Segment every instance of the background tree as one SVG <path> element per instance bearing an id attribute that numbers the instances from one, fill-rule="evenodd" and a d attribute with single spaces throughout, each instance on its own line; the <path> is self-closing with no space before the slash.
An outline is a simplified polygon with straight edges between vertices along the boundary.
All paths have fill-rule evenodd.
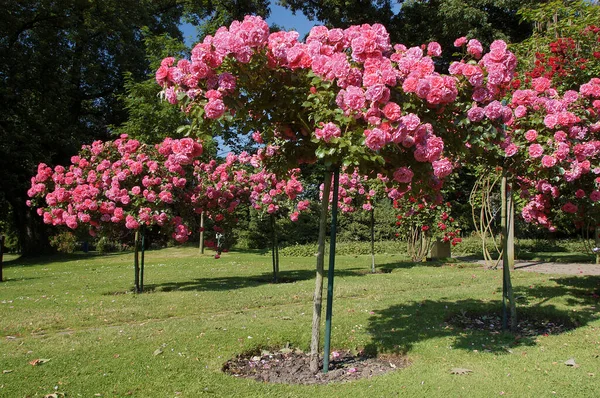
<path id="1" fill-rule="evenodd" d="M 163 34 L 181 43 L 182 37 L 179 26 L 182 21 L 203 22 L 208 29 L 212 21 L 235 18 L 245 12 L 268 14 L 265 1 L 144 0 L 139 1 L 123 0 L 89 1 L 75 0 L 5 0 L 2 5 L 4 15 L 0 22 L 0 143 L 0 217 L 18 238 L 18 245 L 24 254 L 36 253 L 47 246 L 44 228 L 24 205 L 28 179 L 39 162 L 51 164 L 65 163 L 83 144 L 108 137 L 113 130 L 127 120 L 129 111 L 133 120 L 126 128 L 135 131 L 137 122 L 144 119 L 144 103 L 134 111 L 135 105 L 121 100 L 126 93 L 142 94 L 147 86 L 134 87 L 131 83 L 145 80 L 152 69 L 148 58 L 149 38 L 154 38 L 155 44 Z M 149 122 L 158 120 L 151 104 L 146 115 Z M 155 99 L 156 89 L 143 95 Z M 139 133 L 148 126 L 138 122 Z M 153 128 L 143 134 L 158 134 Z M 171 125 L 160 123 L 161 128 Z"/>
<path id="2" fill-rule="evenodd" d="M 521 21 L 518 11 L 524 5 L 543 2 L 539 0 L 423 0 L 330 0 L 318 1 L 280 0 L 279 4 L 288 8 L 294 12 L 301 11 L 311 20 L 318 20 L 328 26 L 343 28 L 356 24 L 371 23 L 381 23 L 387 27 L 392 42 L 404 44 L 408 46 L 420 45 L 432 41 L 440 43 L 443 48 L 450 48 L 454 40 L 460 36 L 476 37 L 485 45 L 489 45 L 493 40 L 500 39 L 510 42 L 519 42 L 530 36 L 533 29 L 529 23 Z M 447 64 L 450 54 L 442 60 Z"/>

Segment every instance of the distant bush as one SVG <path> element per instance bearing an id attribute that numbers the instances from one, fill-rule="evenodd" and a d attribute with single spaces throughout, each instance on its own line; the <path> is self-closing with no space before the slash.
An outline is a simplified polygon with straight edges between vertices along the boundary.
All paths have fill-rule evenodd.
<path id="1" fill-rule="evenodd" d="M 96 243 L 95 247 L 97 252 L 102 253 L 106 253 L 119 252 L 124 251 L 129 249 L 129 246 L 127 245 L 111 239 L 107 237 L 101 237 Z"/>
<path id="2" fill-rule="evenodd" d="M 78 245 L 78 241 L 76 236 L 72 233 L 67 231 L 68 232 L 62 232 L 58 234 L 51 237 L 50 240 L 50 245 L 55 248 L 58 252 L 63 253 L 74 253 L 77 249 Z"/>

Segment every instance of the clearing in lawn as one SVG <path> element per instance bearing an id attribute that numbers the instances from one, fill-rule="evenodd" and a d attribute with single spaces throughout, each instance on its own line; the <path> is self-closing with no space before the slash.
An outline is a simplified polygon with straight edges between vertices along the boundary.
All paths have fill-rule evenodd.
<path id="1" fill-rule="evenodd" d="M 355 351 L 381 355 L 401 354 L 411 365 L 375 377 L 323 385 L 297 385 L 260 382 L 223 373 L 224 363 L 240 354 L 287 348 L 308 351 L 311 331 L 314 259 L 286 257 L 281 259 L 281 279 L 287 283 L 272 284 L 270 255 L 236 252 L 224 254 L 220 260 L 198 255 L 196 248 L 171 248 L 146 253 L 147 294 L 132 294 L 132 254 L 103 255 L 83 254 L 27 260 L 6 258 L 4 274 L 6 281 L 0 284 L 0 397 L 40 396 L 64 393 L 67 397 L 110 396 L 251 396 L 330 397 L 355 396 L 463 396 L 467 397 L 512 396 L 600 396 L 600 323 L 598 316 L 599 276 L 567 276 L 517 272 L 512 275 L 523 321 L 520 335 L 502 334 L 498 329 L 501 292 L 501 273 L 471 264 L 451 263 L 447 264 L 411 263 L 399 256 L 379 255 L 377 260 L 384 272 L 370 274 L 370 256 L 337 256 L 332 346 L 334 352 Z"/>

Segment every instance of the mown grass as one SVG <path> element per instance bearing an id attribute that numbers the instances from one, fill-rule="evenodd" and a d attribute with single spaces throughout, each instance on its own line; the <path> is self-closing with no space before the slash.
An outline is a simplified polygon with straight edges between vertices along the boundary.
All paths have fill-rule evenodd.
<path id="1" fill-rule="evenodd" d="M 275 385 L 235 378 L 221 373 L 223 362 L 237 354 L 260 347 L 284 346 L 288 343 L 307 351 L 309 347 L 314 283 L 314 258 L 281 258 L 281 278 L 288 283 L 271 284 L 270 256 L 253 253 L 225 253 L 220 260 L 198 255 L 197 248 L 174 248 L 146 252 L 146 294 L 132 295 L 132 255 L 128 253 L 104 256 L 79 254 L 30 260 L 8 258 L 4 270 L 5 282 L 0 284 L 0 397 L 38 397 L 56 391 L 71 397 L 115 396 L 158 397 L 236 396 L 313 397 L 369 397 L 412 396 L 416 397 L 563 396 L 600 396 L 600 322 L 598 315 L 600 277 L 553 276 L 522 272 L 512 274 L 522 313 L 570 321 L 579 327 L 560 335 L 529 338 L 453 328 L 444 321 L 458 312 L 483 313 L 500 312 L 501 273 L 459 263 L 409 263 L 402 256 L 381 255 L 376 258 L 381 273 L 369 274 L 370 256 L 341 256 L 337 257 L 332 345 L 334 349 L 365 349 L 370 352 L 400 352 L 409 356 L 412 366 L 380 377 L 350 383 L 319 386 Z M 449 373 L 456 366 L 474 371 L 464 376 Z M 51 360 L 35 367 L 28 362 L 40 358 Z M 573 357 L 579 366 L 571 368 L 563 363 Z"/>

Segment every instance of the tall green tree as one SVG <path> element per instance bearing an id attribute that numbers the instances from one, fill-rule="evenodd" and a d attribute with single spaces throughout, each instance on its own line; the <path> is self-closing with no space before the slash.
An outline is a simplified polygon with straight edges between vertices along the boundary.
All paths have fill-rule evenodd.
<path id="1" fill-rule="evenodd" d="M 3 16 L 0 22 L 0 169 L 0 217 L 18 237 L 20 248 L 24 254 L 39 252 L 45 245 L 44 230 L 37 217 L 31 217 L 30 211 L 25 205 L 28 181 L 39 161 L 53 164 L 64 163 L 84 143 L 97 139 L 106 139 L 114 130 L 128 119 L 132 109 L 120 99 L 126 94 L 125 81 L 138 82 L 146 79 L 151 70 L 144 39 L 150 36 L 167 35 L 173 39 L 182 40 L 179 26 L 184 21 L 202 21 L 209 24 L 214 20 L 220 21 L 226 11 L 233 17 L 239 17 L 235 12 L 264 12 L 266 1 L 146 0 L 6 0 L 2 2 Z"/>
<path id="2" fill-rule="evenodd" d="M 294 12 L 303 12 L 310 20 L 318 20 L 331 27 L 343 28 L 354 24 L 373 23 L 380 23 L 387 27 L 392 42 L 402 43 L 408 46 L 420 45 L 429 41 L 437 41 L 445 48 L 451 48 L 455 39 L 461 36 L 475 37 L 486 45 L 497 39 L 514 42 L 523 40 L 531 34 L 531 26 L 527 23 L 521 22 L 518 12 L 519 8 L 527 4 L 545 2 L 541 0 L 380 0 L 323 0 L 319 1 L 279 0 L 279 4 L 288 8 Z"/>

